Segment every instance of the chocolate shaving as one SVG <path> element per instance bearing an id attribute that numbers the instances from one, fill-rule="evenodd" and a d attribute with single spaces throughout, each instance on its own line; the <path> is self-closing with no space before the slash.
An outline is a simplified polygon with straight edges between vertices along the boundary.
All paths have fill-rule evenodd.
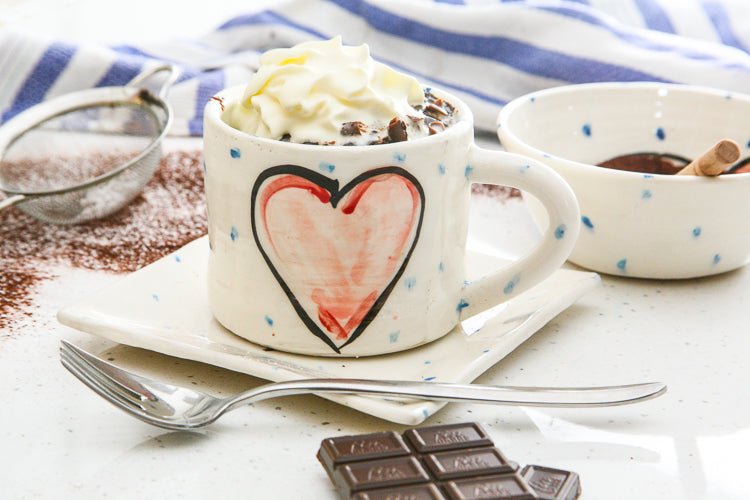
<path id="1" fill-rule="evenodd" d="M 445 130 L 445 126 L 442 122 L 438 121 L 434 121 L 429 124 L 428 127 L 430 131 L 430 135 L 433 135 L 440 132 Z"/>
<path id="2" fill-rule="evenodd" d="M 342 136 L 347 136 L 362 135 L 366 130 L 365 124 L 360 121 L 352 121 L 343 123 L 340 132 Z"/>
<path id="3" fill-rule="evenodd" d="M 398 117 L 394 117 L 390 122 L 388 128 L 388 136 L 392 142 L 399 142 L 406 141 L 408 138 L 406 123 Z"/>
<path id="4" fill-rule="evenodd" d="M 225 107 L 223 98 L 222 98 L 214 96 L 209 99 L 211 100 L 215 100 L 218 102 L 219 102 L 221 110 L 223 113 L 225 111 Z"/>
<path id="5" fill-rule="evenodd" d="M 446 116 L 448 116 L 448 112 L 441 107 L 436 105 L 435 103 L 431 103 L 424 109 L 424 114 L 437 120 L 439 120 Z"/>

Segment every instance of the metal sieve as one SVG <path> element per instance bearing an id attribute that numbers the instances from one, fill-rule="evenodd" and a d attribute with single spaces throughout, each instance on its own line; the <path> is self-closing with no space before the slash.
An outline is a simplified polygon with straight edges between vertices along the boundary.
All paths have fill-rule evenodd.
<path id="1" fill-rule="evenodd" d="M 172 65 L 161 65 L 144 71 L 124 86 L 94 88 L 64 95 L 38 104 L 22 112 L 0 127 L 0 190 L 8 196 L 0 202 L 0 209 L 14 205 L 24 212 L 43 221 L 60 224 L 74 224 L 106 216 L 122 208 L 138 195 L 158 167 L 161 157 L 161 143 L 172 121 L 172 111 L 165 99 L 168 90 L 179 74 Z M 147 81 L 161 72 L 168 72 L 165 78 L 150 85 L 159 87 L 153 92 L 146 88 Z"/>

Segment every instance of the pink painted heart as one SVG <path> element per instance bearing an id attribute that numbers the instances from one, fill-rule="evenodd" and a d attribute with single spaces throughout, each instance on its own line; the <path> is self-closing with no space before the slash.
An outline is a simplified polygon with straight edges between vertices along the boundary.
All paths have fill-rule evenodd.
<path id="1" fill-rule="evenodd" d="M 382 167 L 365 172 L 339 190 L 338 181 L 300 166 L 285 165 L 268 169 L 259 176 L 252 193 L 252 220 L 254 236 L 260 251 L 300 317 L 311 332 L 325 342 L 336 352 L 359 337 L 381 309 L 396 282 L 403 272 L 419 236 L 424 208 L 424 196 L 422 188 L 413 176 L 399 167 Z"/>

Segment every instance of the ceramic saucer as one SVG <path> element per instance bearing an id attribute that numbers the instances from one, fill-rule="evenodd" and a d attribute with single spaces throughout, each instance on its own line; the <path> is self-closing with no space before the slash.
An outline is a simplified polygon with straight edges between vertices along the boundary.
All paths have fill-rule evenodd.
<path id="1" fill-rule="evenodd" d="M 599 275 L 572 270 L 560 270 L 538 286 L 487 312 L 469 319 L 439 340 L 404 352 L 380 356 L 356 358 L 326 358 L 291 354 L 267 349 L 236 336 L 224 328 L 212 317 L 207 301 L 205 270 L 209 251 L 207 237 L 202 237 L 172 254 L 132 274 L 94 295 L 58 312 L 58 320 L 65 325 L 124 344 L 214 365 L 275 381 L 309 378 L 384 378 L 468 383 L 499 361 L 554 317 L 599 283 Z M 446 403 L 343 395 L 326 395 L 328 399 L 390 421 L 411 425 L 419 424 Z M 485 270 L 502 265 L 504 259 L 474 252 L 467 261 L 470 274 L 479 275 Z"/>

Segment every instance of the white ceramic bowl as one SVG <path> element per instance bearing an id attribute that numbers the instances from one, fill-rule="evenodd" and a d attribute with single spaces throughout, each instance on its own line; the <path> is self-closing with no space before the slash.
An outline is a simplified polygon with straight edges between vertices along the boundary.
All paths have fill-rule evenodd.
<path id="1" fill-rule="evenodd" d="M 694 159 L 721 139 L 731 138 L 741 146 L 741 159 L 750 155 L 750 96 L 693 86 L 646 83 L 604 83 L 557 87 L 522 96 L 505 106 L 498 117 L 498 135 L 505 149 L 543 161 L 559 172 L 578 196 L 582 217 L 581 233 L 569 261 L 599 272 L 632 277 L 673 279 L 706 276 L 735 269 L 750 261 L 750 173 L 723 175 L 714 178 L 666 175 L 652 175 L 596 167 L 598 163 L 620 155 L 642 152 L 671 153 Z M 546 224 L 542 218 L 536 218 L 540 225 Z"/>

